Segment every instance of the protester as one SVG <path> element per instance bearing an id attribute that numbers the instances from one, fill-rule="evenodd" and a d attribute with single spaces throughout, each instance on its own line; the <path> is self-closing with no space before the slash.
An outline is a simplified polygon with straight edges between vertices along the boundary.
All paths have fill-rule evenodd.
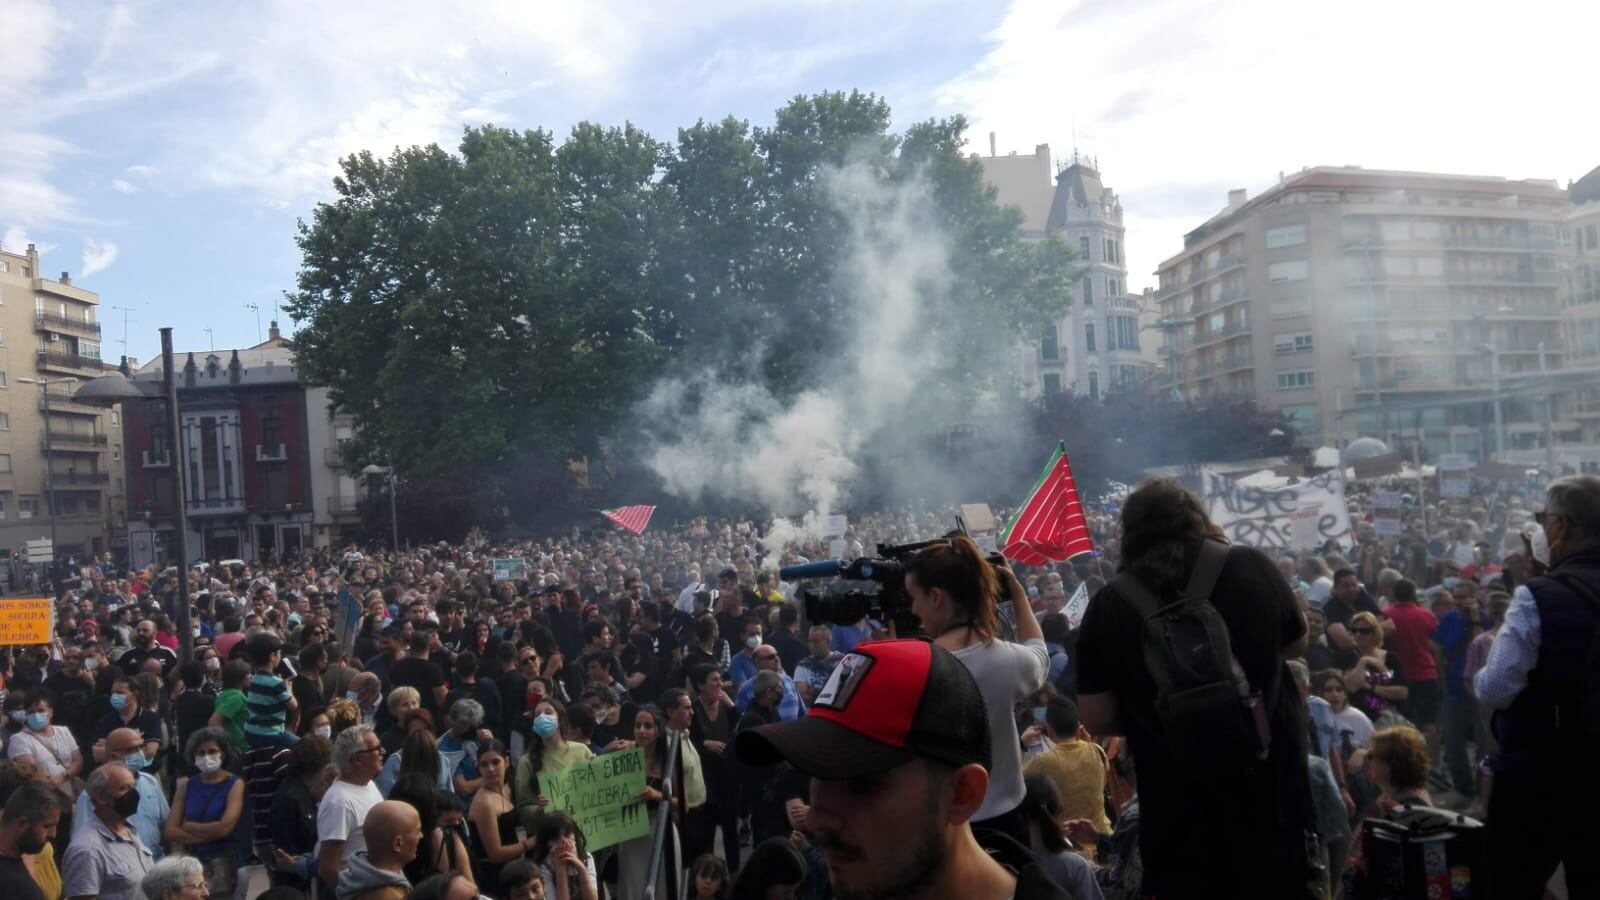
<path id="1" fill-rule="evenodd" d="M 1055 781 L 1041 772 L 1024 775 L 1025 793 L 1023 813 L 1028 828 L 1030 850 L 1050 877 L 1076 900 L 1101 900 L 1102 892 L 1095 878 L 1094 866 L 1070 849 L 1062 824 L 1066 820 L 1077 818 L 1065 809 Z"/>
<path id="2" fill-rule="evenodd" d="M 663 814 L 660 805 L 667 788 L 666 780 L 674 776 L 667 769 L 667 748 L 669 737 L 665 718 L 654 708 L 638 710 L 635 716 L 633 745 L 643 751 L 646 770 L 646 785 L 638 798 L 643 802 L 653 830 Z M 643 895 L 647 882 L 652 843 L 650 834 L 621 843 L 617 848 L 617 893 L 619 897 L 638 897 Z M 655 891 L 658 897 L 667 897 L 667 881 L 676 879 L 670 874 L 678 870 L 670 861 L 680 856 L 676 827 L 671 824 L 669 816 L 665 854 L 668 864 L 662 865 Z M 681 784 L 673 788 L 674 795 L 681 794 Z"/>
<path id="3" fill-rule="evenodd" d="M 136 832 L 142 845 L 158 860 L 162 857 L 162 830 L 170 811 L 169 803 L 158 779 L 146 772 L 144 749 L 147 745 L 136 730 L 120 727 L 109 733 L 103 741 L 108 764 L 96 770 L 123 768 L 137 775 L 137 797 L 132 811 L 123 818 Z M 78 794 L 72 817 L 72 842 L 77 843 L 80 835 L 98 821 L 93 809 L 91 795 L 87 788 Z"/>
<path id="4" fill-rule="evenodd" d="M 373 781 L 382 767 L 384 750 L 370 726 L 358 726 L 344 730 L 333 742 L 331 757 L 338 774 L 318 804 L 317 817 L 318 849 L 318 872 L 324 884 L 338 886 L 346 857 L 367 849 L 363 824 L 370 810 L 384 800 Z"/>
<path id="5" fill-rule="evenodd" d="M 270 811 L 273 852 L 273 883 L 287 885 L 303 891 L 308 889 L 317 872 L 316 847 L 318 838 L 317 821 L 319 803 L 336 777 L 337 771 L 331 763 L 332 744 L 325 738 L 314 736 L 300 740 L 291 750 L 282 789 L 275 793 Z"/>
<path id="6" fill-rule="evenodd" d="M 139 885 L 143 900 L 199 900 L 210 896 L 210 887 L 205 878 L 202 865 L 199 860 L 189 856 L 175 855 L 155 863 L 144 876 Z M 219 893 L 219 897 L 227 896 Z"/>
<path id="7" fill-rule="evenodd" d="M 414 859 L 423 836 L 420 816 L 411 805 L 395 801 L 380 801 L 368 811 L 361 825 L 365 840 L 359 849 L 351 849 L 339 875 L 336 897 L 340 900 L 404 900 L 411 887 L 404 874 L 404 867 Z"/>
<path id="8" fill-rule="evenodd" d="M 568 813 L 557 810 L 542 816 L 533 837 L 536 849 L 533 860 L 538 866 L 545 897 L 560 900 L 598 900 L 598 879 L 593 856 L 586 851 L 583 833 Z"/>
<path id="9" fill-rule="evenodd" d="M 501 867 L 527 854 L 534 847 L 532 839 L 519 835 L 519 814 L 512 800 L 513 792 L 506 779 L 509 762 L 506 747 L 497 741 L 492 741 L 479 752 L 478 763 L 482 778 L 480 786 L 467 812 L 467 818 L 474 857 L 480 860 L 477 882 L 486 885 L 498 884 L 501 878 Z"/>
<path id="10" fill-rule="evenodd" d="M 594 754 L 586 744 L 568 741 L 566 737 L 567 723 L 565 706 L 555 699 L 545 699 L 533 708 L 534 717 L 532 729 L 536 739 L 517 763 L 513 793 L 518 808 L 534 807 L 542 811 L 548 806 L 549 799 L 541 788 L 540 779 L 574 764 L 593 758 Z"/>
<path id="11" fill-rule="evenodd" d="M 84 791 L 91 811 L 86 824 L 78 828 L 62 860 L 65 896 L 72 900 L 136 900 L 141 896 L 140 882 L 156 863 L 152 850 L 129 824 L 129 819 L 140 807 L 139 773 L 124 765 L 105 765 L 91 772 Z"/>
<path id="12" fill-rule="evenodd" d="M 1092 742 L 1079 739 L 1079 717 L 1076 704 L 1064 697 L 1053 697 L 1046 706 L 1043 726 L 1036 725 L 1055 746 L 1032 757 L 1024 766 L 1024 775 L 1038 774 L 1047 778 L 1056 787 L 1061 815 L 1056 818 L 1089 820 L 1099 834 L 1109 834 L 1112 827 L 1105 810 L 1107 759 L 1104 750 Z"/>
<path id="13" fill-rule="evenodd" d="M 188 853 L 201 861 L 207 884 L 220 896 L 231 896 L 237 882 L 237 849 L 235 834 L 245 807 L 245 784 L 231 769 L 235 754 L 226 734 L 221 729 L 208 727 L 193 733 L 185 748 L 184 759 L 200 774 L 178 780 L 172 807 L 163 829 L 163 837 L 176 845 L 183 845 Z"/>
<path id="14" fill-rule="evenodd" d="M 64 804 L 60 793 L 44 784 L 24 784 L 11 792 L 4 802 L 4 817 L 0 824 L 0 894 L 11 900 L 48 900 L 33 872 L 29 870 L 26 858 L 42 853 L 54 841 Z"/>

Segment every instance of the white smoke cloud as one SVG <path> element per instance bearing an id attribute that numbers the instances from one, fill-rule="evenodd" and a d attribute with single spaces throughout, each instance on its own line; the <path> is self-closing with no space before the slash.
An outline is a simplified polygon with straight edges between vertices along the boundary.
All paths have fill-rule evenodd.
<path id="1" fill-rule="evenodd" d="M 108 241 L 102 242 L 92 238 L 87 238 L 83 250 L 79 277 L 86 278 L 110 268 L 117 260 L 119 251 L 115 244 Z"/>
<path id="2" fill-rule="evenodd" d="M 824 197 L 843 217 L 849 254 L 834 277 L 848 303 L 839 331 L 844 341 L 811 388 L 783 404 L 759 385 L 710 380 L 669 380 L 658 385 L 645 405 L 646 419 L 683 436 L 655 444 L 645 458 L 672 494 L 693 501 L 712 495 L 757 503 L 778 514 L 805 514 L 799 521 L 775 521 L 763 543 L 770 557 L 792 544 L 821 537 L 826 518 L 846 501 L 861 449 L 895 428 L 920 433 L 923 425 L 909 404 L 941 355 L 922 330 L 930 311 L 947 302 L 952 279 L 947 240 L 939 229 L 929 185 L 915 178 L 901 185 L 888 184 L 873 165 L 857 163 L 826 173 L 821 181 Z"/>

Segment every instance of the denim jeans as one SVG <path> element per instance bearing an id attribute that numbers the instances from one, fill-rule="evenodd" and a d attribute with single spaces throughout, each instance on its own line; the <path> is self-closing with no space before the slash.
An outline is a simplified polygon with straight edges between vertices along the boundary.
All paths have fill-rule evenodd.
<path id="1" fill-rule="evenodd" d="M 1473 738 L 1477 722 L 1476 702 L 1473 698 L 1463 695 L 1447 694 L 1444 699 L 1442 727 L 1443 731 L 1444 760 L 1450 775 L 1453 789 L 1465 797 L 1476 796 L 1476 773 L 1468 755 L 1468 742 Z"/>

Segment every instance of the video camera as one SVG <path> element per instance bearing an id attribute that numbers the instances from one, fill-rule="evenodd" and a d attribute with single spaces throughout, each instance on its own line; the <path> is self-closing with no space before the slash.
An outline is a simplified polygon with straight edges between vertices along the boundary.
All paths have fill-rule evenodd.
<path id="1" fill-rule="evenodd" d="M 911 610 L 911 603 L 905 588 L 905 561 L 928 547 L 950 543 L 953 538 L 967 535 L 960 528 L 943 537 L 902 544 L 879 543 L 876 547 L 877 557 L 863 557 L 851 561 L 827 560 L 784 567 L 779 570 L 779 577 L 785 581 L 826 578 L 839 578 L 848 581 L 873 581 L 879 586 L 875 593 L 852 589 L 833 595 L 826 589 L 802 589 L 799 593 L 806 621 L 812 624 L 853 625 L 865 616 L 881 622 L 894 622 L 896 636 L 905 637 L 920 633 L 920 623 Z M 987 558 L 991 566 L 1005 567 L 1005 560 L 996 554 Z"/>

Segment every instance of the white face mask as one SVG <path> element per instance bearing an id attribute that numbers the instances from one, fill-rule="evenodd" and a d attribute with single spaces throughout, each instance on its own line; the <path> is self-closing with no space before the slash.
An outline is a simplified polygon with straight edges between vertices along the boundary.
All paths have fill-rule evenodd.
<path id="1" fill-rule="evenodd" d="M 195 757 L 195 767 L 203 774 L 208 774 L 216 771 L 221 768 L 222 758 L 220 753 L 214 753 L 210 754 L 200 754 Z"/>
<path id="2" fill-rule="evenodd" d="M 752 635 L 747 637 L 745 642 L 748 649 L 753 651 L 761 646 L 762 640 L 761 636 L 757 635 Z"/>
<path id="3" fill-rule="evenodd" d="M 325 739 L 331 739 L 331 726 L 324 725 L 322 726 L 318 726 L 313 729 L 313 733 L 318 737 Z"/>
<path id="4" fill-rule="evenodd" d="M 1534 528 L 1531 538 L 1532 551 L 1534 559 L 1545 565 L 1549 565 L 1550 548 L 1547 535 L 1542 527 Z"/>

